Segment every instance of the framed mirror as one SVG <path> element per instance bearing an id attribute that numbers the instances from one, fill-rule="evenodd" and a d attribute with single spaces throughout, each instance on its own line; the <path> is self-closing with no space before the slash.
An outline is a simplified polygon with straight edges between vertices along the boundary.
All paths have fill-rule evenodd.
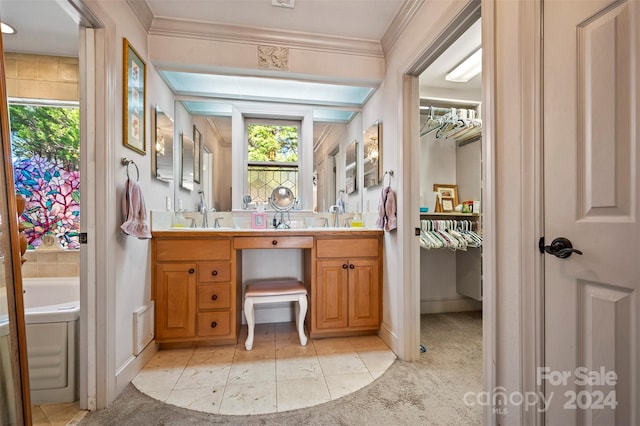
<path id="1" fill-rule="evenodd" d="M 363 132 L 363 165 L 364 187 L 367 188 L 378 185 L 380 182 L 382 174 L 381 129 L 380 122 L 378 120 Z"/>
<path id="2" fill-rule="evenodd" d="M 347 146 L 345 156 L 345 170 L 346 174 L 345 183 L 345 189 L 347 194 L 351 194 L 357 191 L 358 173 L 357 160 L 358 144 L 355 140 Z"/>
<path id="3" fill-rule="evenodd" d="M 181 170 L 180 187 L 191 191 L 194 187 L 194 160 L 195 148 L 193 139 L 181 132 L 180 136 L 181 142 L 180 158 L 181 162 Z"/>
<path id="4" fill-rule="evenodd" d="M 174 127 L 173 120 L 157 106 L 151 115 L 152 121 L 153 140 L 152 147 L 152 174 L 156 179 L 167 182 L 171 182 L 174 178 L 173 165 L 173 157 Z"/>

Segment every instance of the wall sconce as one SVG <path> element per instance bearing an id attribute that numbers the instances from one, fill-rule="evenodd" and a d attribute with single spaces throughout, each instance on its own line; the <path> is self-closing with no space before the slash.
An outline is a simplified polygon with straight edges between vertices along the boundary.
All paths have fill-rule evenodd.
<path id="1" fill-rule="evenodd" d="M 160 128 L 156 128 L 156 134 L 158 135 L 156 139 L 155 147 L 156 149 L 156 153 L 159 155 L 164 155 L 165 153 L 165 141 L 164 137 L 161 133 L 161 132 Z"/>
<path id="2" fill-rule="evenodd" d="M 375 164 L 377 163 L 379 156 L 378 146 L 377 141 L 378 137 L 371 137 L 371 142 L 367 147 L 367 159 L 370 163 Z"/>

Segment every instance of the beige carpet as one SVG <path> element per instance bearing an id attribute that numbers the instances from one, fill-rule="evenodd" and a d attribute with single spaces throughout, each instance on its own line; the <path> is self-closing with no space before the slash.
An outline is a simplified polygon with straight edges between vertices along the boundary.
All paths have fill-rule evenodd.
<path id="1" fill-rule="evenodd" d="M 467 407 L 462 400 L 465 392 L 481 392 L 482 365 L 481 312 L 461 313 L 422 315 L 421 320 L 421 339 L 427 350 L 417 362 L 396 361 L 381 377 L 361 390 L 334 401 L 308 408 L 275 414 L 248 416 L 229 416 L 208 414 L 177 407 L 157 401 L 141 393 L 130 384 L 109 408 L 88 414 L 80 425 L 194 425 L 217 424 L 242 425 L 408 425 L 481 425 L 482 408 L 478 406 Z"/>

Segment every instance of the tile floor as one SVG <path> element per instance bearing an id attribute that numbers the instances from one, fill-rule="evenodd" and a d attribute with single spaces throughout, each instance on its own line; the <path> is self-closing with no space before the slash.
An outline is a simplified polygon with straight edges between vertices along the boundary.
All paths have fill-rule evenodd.
<path id="1" fill-rule="evenodd" d="M 32 406 L 32 420 L 33 426 L 59 426 L 76 425 L 81 421 L 88 412 L 79 408 L 78 402 L 72 403 L 51 404 L 35 405 Z"/>
<path id="2" fill-rule="evenodd" d="M 246 327 L 242 329 L 238 345 L 181 349 L 159 350 L 134 380 L 133 384 L 142 392 L 160 401 L 189 409 L 211 413 L 240 415 L 273 413 L 307 407 L 334 400 L 362 388 L 376 379 L 394 362 L 396 356 L 382 341 L 378 336 L 367 336 L 344 338 L 310 339 L 306 346 L 300 346 L 294 323 L 256 325 L 253 351 L 245 351 Z"/>

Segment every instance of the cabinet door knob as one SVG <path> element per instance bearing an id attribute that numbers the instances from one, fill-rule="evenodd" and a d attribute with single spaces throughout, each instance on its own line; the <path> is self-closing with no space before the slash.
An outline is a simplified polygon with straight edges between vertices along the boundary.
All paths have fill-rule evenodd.
<path id="1" fill-rule="evenodd" d="M 189 274 L 191 274 L 195 273 L 195 269 L 194 268 L 190 268 L 188 271 Z"/>
<path id="2" fill-rule="evenodd" d="M 348 267 L 348 265 L 347 264 L 343 264 L 342 267 L 343 269 L 347 269 Z"/>
<path id="3" fill-rule="evenodd" d="M 277 245 L 278 241 L 277 243 L 277 240 L 273 240 L 272 243 L 272 245 L 275 245 L 273 246 Z"/>
<path id="4" fill-rule="evenodd" d="M 356 268 L 355 267 L 355 265 L 351 264 L 349 264 L 349 268 L 352 269 Z"/>
<path id="5" fill-rule="evenodd" d="M 212 276 L 216 276 L 218 275 L 218 271 L 217 270 L 213 270 L 215 271 L 212 271 Z"/>
<path id="6" fill-rule="evenodd" d="M 213 328 L 217 327 L 217 322 L 213 321 L 212 323 L 211 321 L 211 328 Z"/>
<path id="7" fill-rule="evenodd" d="M 211 297 L 211 300 L 214 301 L 218 299 L 218 296 L 215 294 L 214 293 Z"/>

